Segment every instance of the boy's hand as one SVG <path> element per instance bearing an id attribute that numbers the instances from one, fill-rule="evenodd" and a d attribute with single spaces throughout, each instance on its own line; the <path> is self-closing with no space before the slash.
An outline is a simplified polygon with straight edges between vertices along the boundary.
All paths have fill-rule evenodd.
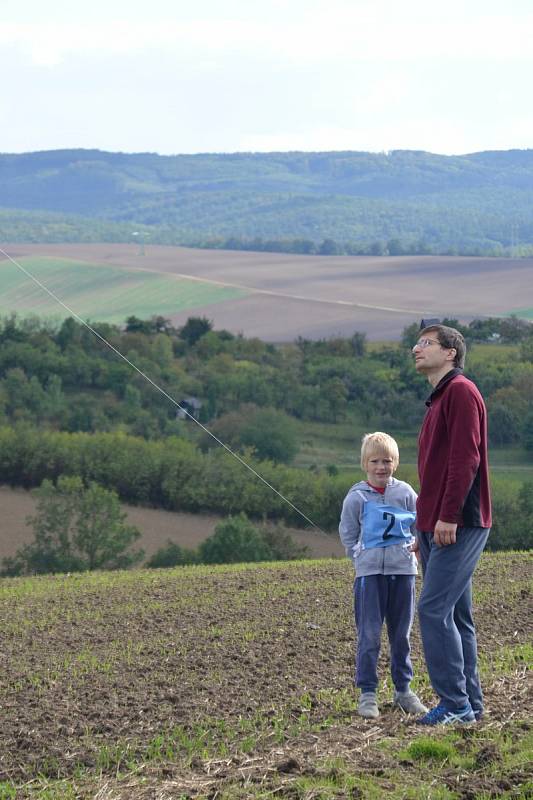
<path id="1" fill-rule="evenodd" d="M 417 560 L 418 561 L 420 561 L 419 543 L 417 538 L 416 536 L 413 542 L 409 547 L 410 551 L 414 553 Z"/>
<path id="2" fill-rule="evenodd" d="M 435 527 L 433 535 L 434 543 L 438 546 L 447 546 L 456 543 L 456 538 L 457 524 L 445 522 L 438 520 Z"/>

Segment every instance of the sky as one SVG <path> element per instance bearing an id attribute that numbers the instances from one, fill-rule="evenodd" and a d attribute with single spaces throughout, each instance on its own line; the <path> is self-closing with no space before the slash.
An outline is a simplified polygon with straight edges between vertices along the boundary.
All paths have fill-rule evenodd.
<path id="1" fill-rule="evenodd" d="M 0 0 L 0 153 L 14 153 L 75 147 L 127 152 L 180 153 L 361 150 L 376 152 L 404 149 L 450 154 L 533 147 L 533 0 L 247 0 L 91 0 L 86 4 L 63 0 Z"/>

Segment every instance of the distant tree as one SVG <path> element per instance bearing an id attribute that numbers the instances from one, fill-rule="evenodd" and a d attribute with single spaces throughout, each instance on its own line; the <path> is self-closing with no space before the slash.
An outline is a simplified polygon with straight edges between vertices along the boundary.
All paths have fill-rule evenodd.
<path id="1" fill-rule="evenodd" d="M 68 345 L 80 345 L 82 338 L 82 330 L 83 326 L 71 317 L 67 317 L 63 322 L 55 337 L 56 342 L 62 350 L 65 350 Z"/>
<path id="2" fill-rule="evenodd" d="M 8 398 L 7 409 L 14 418 L 28 418 L 33 415 L 38 416 L 45 410 L 46 404 L 46 394 L 38 378 L 34 375 L 28 378 L 24 370 L 15 366 L 14 368 L 7 370 L 4 382 L 4 387 Z"/>
<path id="3" fill-rule="evenodd" d="M 387 248 L 386 244 L 382 241 L 375 241 L 371 243 L 369 250 L 369 254 L 375 256 L 384 256 L 387 252 Z"/>
<path id="4" fill-rule="evenodd" d="M 520 359 L 528 362 L 533 363 L 533 336 L 531 336 L 522 342 L 520 349 Z"/>
<path id="5" fill-rule="evenodd" d="M 529 481 L 522 484 L 517 496 L 509 492 L 507 485 L 504 492 L 493 491 L 493 524 L 487 545 L 487 549 L 492 551 L 505 550 L 530 550 L 533 546 L 533 482 Z"/>
<path id="6" fill-rule="evenodd" d="M 143 558 L 143 551 L 129 549 L 133 542 L 140 537 L 140 532 L 134 527 L 126 523 L 126 514 L 121 510 L 117 494 L 94 483 L 85 488 L 80 477 L 61 476 L 55 485 L 46 479 L 34 493 L 37 499 L 36 515 L 27 519 L 34 529 L 34 541 L 20 548 L 13 558 L 4 559 L 4 574 L 38 574 L 124 568 L 136 563 Z"/>
<path id="7" fill-rule="evenodd" d="M 319 246 L 317 252 L 320 255 L 338 255 L 340 252 L 340 248 L 338 244 L 334 239 L 330 238 L 325 238 Z"/>
<path id="8" fill-rule="evenodd" d="M 387 251 L 390 256 L 401 255 L 405 254 L 406 250 L 404 244 L 400 239 L 396 238 L 392 238 L 387 241 Z"/>
<path id="9" fill-rule="evenodd" d="M 304 239 L 294 239 L 291 243 L 290 251 L 294 253 L 301 254 L 314 254 L 316 251 L 316 246 L 312 240 Z"/>
<path id="10" fill-rule="evenodd" d="M 324 384 L 324 395 L 329 407 L 332 420 L 336 422 L 346 409 L 348 396 L 348 391 L 344 382 L 340 377 L 333 377 Z"/>
<path id="11" fill-rule="evenodd" d="M 231 236 L 224 241 L 223 248 L 231 250 L 243 250 L 243 240 L 234 236 Z"/>
<path id="12" fill-rule="evenodd" d="M 302 559 L 308 556 L 309 552 L 309 548 L 305 545 L 300 545 L 295 542 L 293 538 L 287 530 L 281 523 L 275 526 L 260 528 L 260 533 L 263 539 L 271 551 L 271 558 L 274 560 L 293 560 Z"/>
<path id="13" fill-rule="evenodd" d="M 407 326 L 403 329 L 402 334 L 401 341 L 403 346 L 407 348 L 412 348 L 416 343 L 419 337 L 420 329 L 420 324 L 418 321 Z"/>
<path id="14" fill-rule="evenodd" d="M 171 540 L 167 540 L 166 544 L 155 552 L 146 562 L 146 566 L 150 568 L 164 568 L 178 566 L 183 566 L 198 563 L 199 558 L 198 551 L 182 547 Z"/>
<path id="15" fill-rule="evenodd" d="M 63 428 L 71 432 L 76 432 L 81 431 L 85 432 L 104 431 L 109 429 L 110 424 L 101 405 L 95 402 L 93 397 L 86 394 L 83 394 L 78 397 L 76 402 L 70 404 L 69 410 L 63 423 Z"/>
<path id="16" fill-rule="evenodd" d="M 0 324 L 0 342 L 12 341 L 21 342 L 25 341 L 27 337 L 20 324 L 20 320 L 18 318 L 16 313 L 13 313 L 8 316 L 1 319 Z"/>
<path id="17" fill-rule="evenodd" d="M 298 451 L 296 431 L 294 423 L 288 415 L 283 412 L 271 408 L 259 409 L 241 430 L 241 440 L 244 445 L 254 449 L 259 459 L 266 459 L 282 463 L 290 463 Z"/>
<path id="18" fill-rule="evenodd" d="M 151 321 L 147 320 L 143 320 L 139 318 L 134 315 L 132 315 L 128 317 L 127 316 L 125 329 L 127 333 L 138 333 L 149 334 L 153 332 L 153 326 Z"/>
<path id="19" fill-rule="evenodd" d="M 432 248 L 430 244 L 426 241 L 422 239 L 419 239 L 411 246 L 410 251 L 415 254 L 419 255 L 432 254 Z"/>
<path id="20" fill-rule="evenodd" d="M 497 403 L 491 407 L 489 414 L 489 423 L 488 427 L 490 443 L 496 445 L 504 445 L 513 443 L 519 438 L 520 432 L 520 421 L 512 409 L 500 403 Z"/>
<path id="21" fill-rule="evenodd" d="M 213 326 L 212 322 L 205 317 L 189 317 L 184 326 L 179 329 L 179 337 L 187 342 L 191 346 L 195 344 L 199 339 L 207 333 L 212 330 Z"/>
<path id="22" fill-rule="evenodd" d="M 523 434 L 522 439 L 524 447 L 529 451 L 533 451 L 533 410 L 528 413 L 524 419 L 523 424 Z"/>
<path id="23" fill-rule="evenodd" d="M 62 390 L 62 383 L 61 378 L 57 375 L 52 374 L 49 378 L 46 386 L 44 402 L 45 412 L 48 418 L 58 420 L 63 413 L 66 407 L 66 398 Z"/>
<path id="24" fill-rule="evenodd" d="M 355 332 L 352 336 L 350 340 L 354 355 L 358 357 L 364 357 L 366 350 L 366 334 L 359 332 Z"/>
<path id="25" fill-rule="evenodd" d="M 251 403 L 240 406 L 238 410 L 223 415 L 211 424 L 210 429 L 221 441 L 233 448 L 253 448 L 256 457 L 262 460 L 266 459 L 281 463 L 289 463 L 294 457 L 298 449 L 296 431 L 294 422 L 286 413 L 270 408 L 260 408 Z M 203 438 L 203 447 L 212 447 L 214 441 L 211 437 Z"/>
<path id="26" fill-rule="evenodd" d="M 502 319 L 500 325 L 500 330 L 502 337 L 506 342 L 515 343 L 522 341 L 531 335 L 531 323 L 518 318 L 514 315 L 511 315 L 510 317 Z"/>
<path id="27" fill-rule="evenodd" d="M 259 531 L 254 527 L 245 514 L 241 513 L 237 516 L 231 516 L 216 526 L 214 534 L 199 545 L 199 553 L 202 563 L 211 564 L 236 563 L 272 560 L 272 552 Z"/>
<path id="28" fill-rule="evenodd" d="M 151 322 L 154 333 L 161 333 L 170 334 L 176 331 L 172 325 L 169 319 L 159 315 L 152 317 Z"/>
<path id="29" fill-rule="evenodd" d="M 496 340 L 500 337 L 501 333 L 500 329 L 501 325 L 501 320 L 497 318 L 489 318 L 482 319 L 475 319 L 470 322 L 468 326 L 468 336 L 471 341 L 477 341 L 482 342 L 487 341 L 496 336 Z"/>

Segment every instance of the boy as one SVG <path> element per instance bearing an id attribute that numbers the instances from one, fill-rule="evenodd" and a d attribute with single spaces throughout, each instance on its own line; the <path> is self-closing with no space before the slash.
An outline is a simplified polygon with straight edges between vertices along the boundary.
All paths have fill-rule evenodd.
<path id="1" fill-rule="evenodd" d="M 415 577 L 417 573 L 416 557 L 411 551 L 415 518 L 416 494 L 410 485 L 392 477 L 399 463 L 399 452 L 397 442 L 386 433 L 377 432 L 363 436 L 361 452 L 361 465 L 368 479 L 356 483 L 349 491 L 344 501 L 339 528 L 340 537 L 348 556 L 353 559 L 356 572 L 354 588 L 357 637 L 356 671 L 355 682 L 361 692 L 357 712 L 366 719 L 380 716 L 375 694 L 378 685 L 377 668 L 383 621 L 386 620 L 391 654 L 391 675 L 395 687 L 394 704 L 407 713 L 419 714 L 428 711 L 409 686 L 413 673 L 410 654 L 409 636 L 413 621 L 415 604 Z"/>

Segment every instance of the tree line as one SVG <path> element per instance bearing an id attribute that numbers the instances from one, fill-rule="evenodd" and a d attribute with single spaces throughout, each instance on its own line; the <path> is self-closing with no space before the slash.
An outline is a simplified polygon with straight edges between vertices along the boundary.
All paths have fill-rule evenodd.
<path id="1" fill-rule="evenodd" d="M 175 437 L 149 441 L 121 433 L 70 433 L 37 429 L 26 424 L 12 427 L 0 428 L 0 483 L 27 488 L 37 487 L 46 479 L 56 482 L 63 476 L 79 476 L 86 486 L 92 482 L 114 490 L 123 502 L 177 511 L 233 515 L 243 512 L 252 518 L 278 520 L 301 527 L 307 524 L 297 511 L 223 448 L 204 453 L 192 443 Z M 253 459 L 252 453 L 244 451 L 243 457 L 267 482 L 323 529 L 332 531 L 337 525 L 340 505 L 350 483 L 350 479 Z"/>
<path id="2" fill-rule="evenodd" d="M 87 488 L 93 485 L 115 491 L 120 501 L 178 511 L 207 512 L 299 526 L 308 524 L 296 511 L 223 448 L 216 440 L 189 421 L 176 418 L 176 407 L 162 398 L 86 328 L 72 319 L 53 324 L 36 318 L 21 319 L 13 315 L 0 320 L 0 483 L 29 488 L 76 478 Z M 122 327 L 95 324 L 96 329 L 175 398 L 199 401 L 194 411 L 216 437 L 236 451 L 277 490 L 323 530 L 335 531 L 344 494 L 357 476 L 340 473 L 333 465 L 324 471 L 290 467 L 298 447 L 297 422 L 350 421 L 357 430 L 377 428 L 416 435 L 428 390 L 425 380 L 413 372 L 410 349 L 418 336 L 418 324 L 405 328 L 401 344 L 368 345 L 363 334 L 315 341 L 300 339 L 289 345 L 276 346 L 213 329 L 208 318 L 192 317 L 179 329 L 160 316 L 145 321 L 131 316 Z M 464 327 L 455 320 L 443 320 L 462 330 L 470 347 L 467 374 L 474 379 L 487 399 L 491 445 L 522 448 L 526 457 L 533 452 L 533 324 L 512 318 L 476 320 Z M 489 548 L 529 547 L 533 526 L 532 485 L 510 490 L 504 478 L 494 478 L 495 524 Z M 415 472 L 403 476 L 417 486 Z"/>
<path id="3" fill-rule="evenodd" d="M 496 236 L 489 228 L 480 228 L 475 213 L 470 225 L 463 218 L 461 228 L 454 216 L 450 221 L 440 214 L 428 219 L 425 225 L 412 225 L 405 231 L 404 222 L 384 207 L 372 212 L 373 222 L 362 225 L 356 221 L 357 213 L 353 212 L 354 219 L 347 218 L 342 226 L 318 226 L 318 220 L 304 228 L 299 236 L 294 236 L 293 227 L 286 226 L 277 220 L 265 221 L 261 216 L 249 222 L 243 231 L 232 220 L 222 226 L 215 234 L 207 223 L 199 230 L 178 219 L 162 221 L 158 215 L 148 214 L 128 222 L 85 217 L 62 213 L 18 210 L 0 210 L 0 224 L 1 238 L 10 242 L 39 243 L 90 243 L 137 244 L 143 248 L 152 244 L 222 250 L 233 250 L 327 256 L 371 256 L 430 255 L 527 258 L 533 256 L 533 232 L 517 226 L 512 220 L 500 219 Z M 325 206 L 323 211 L 337 220 L 340 209 Z M 217 210 L 206 204 L 204 214 L 207 221 Z M 379 222 L 386 213 L 392 218 L 385 228 Z M 413 209 L 413 218 L 419 217 L 426 208 Z M 241 220 L 244 209 L 239 208 L 234 215 Z"/>
<path id="4" fill-rule="evenodd" d="M 144 321 L 130 316 L 123 326 L 93 323 L 96 330 L 179 403 L 191 398 L 198 404 L 194 415 L 228 438 L 235 447 L 252 448 L 258 457 L 289 464 L 298 447 L 294 421 L 331 422 L 356 419 L 365 426 L 394 430 L 414 430 L 422 419 L 427 388 L 424 378 L 414 373 L 410 349 L 417 336 L 417 324 L 405 328 L 402 343 L 370 348 L 363 334 L 313 341 L 300 338 L 291 344 L 277 346 L 214 329 L 209 319 L 193 317 L 177 330 L 163 316 Z M 51 430 L 74 432 L 120 431 L 146 440 L 172 436 L 197 442 L 197 431 L 177 418 L 177 409 L 83 325 L 70 318 L 59 324 L 13 315 L 0 320 L 0 424 L 30 423 Z M 533 450 L 533 323 L 513 318 L 475 320 L 465 327 L 454 320 L 446 320 L 463 331 L 469 345 L 491 342 L 488 351 L 474 349 L 467 363 L 467 373 L 480 386 L 489 407 L 491 444 L 500 445 L 514 444 Z M 214 442 L 205 436 L 200 445 L 206 451 Z"/>
<path id="5" fill-rule="evenodd" d="M 356 241 L 340 241 L 330 237 L 315 241 L 308 238 L 264 238 L 260 236 L 249 238 L 236 236 L 199 238 L 187 242 L 187 246 L 205 249 L 282 253 L 324 256 L 372 256 L 376 257 L 410 255 L 428 255 L 501 257 L 529 257 L 533 255 L 533 244 L 521 244 L 494 242 L 457 242 L 453 244 L 448 241 L 438 241 L 399 235 L 387 239 L 363 237 Z"/>
<path id="6" fill-rule="evenodd" d="M 148 441 L 121 433 L 73 434 L 40 430 L 24 425 L 0 428 L 0 483 L 27 488 L 40 487 L 45 480 L 57 486 L 67 478 L 77 478 L 85 487 L 98 486 L 114 491 L 123 502 L 186 512 L 216 513 L 226 517 L 244 514 L 254 520 L 277 522 L 296 527 L 307 527 L 310 520 L 325 531 L 336 532 L 342 502 L 349 487 L 360 477 L 357 469 L 350 475 L 300 469 L 254 459 L 251 452 L 244 452 L 245 461 L 275 489 L 277 493 L 222 448 L 205 454 L 190 442 L 171 437 L 155 441 Z M 533 527 L 533 482 L 524 482 L 518 492 L 509 489 L 506 479 L 492 480 L 494 500 L 494 527 L 488 545 L 489 549 L 530 549 Z M 416 470 L 406 471 L 404 466 L 401 475 L 417 486 Z"/>

